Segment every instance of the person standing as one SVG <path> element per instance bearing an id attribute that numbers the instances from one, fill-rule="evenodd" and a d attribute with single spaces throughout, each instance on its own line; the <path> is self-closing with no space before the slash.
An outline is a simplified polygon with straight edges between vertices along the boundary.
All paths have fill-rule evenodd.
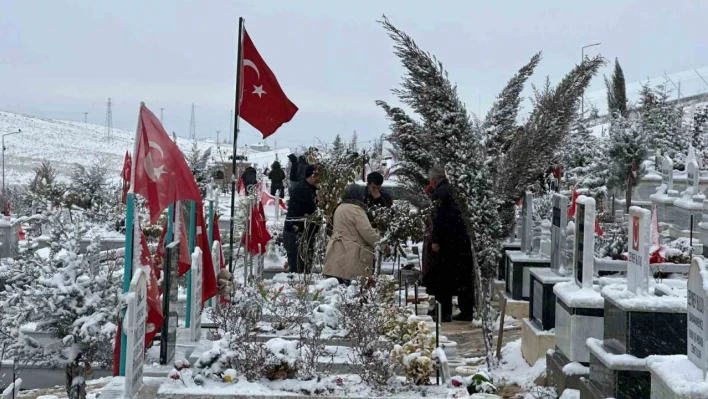
<path id="1" fill-rule="evenodd" d="M 365 210 L 365 203 L 366 189 L 356 184 L 352 184 L 346 188 L 341 203 L 337 206 L 332 219 L 333 233 L 327 245 L 322 272 L 323 276 L 337 278 L 341 284 L 349 285 L 352 279 L 359 277 L 370 277 L 373 273 L 374 245 L 381 239 L 378 233 L 371 225 Z"/>
<path id="2" fill-rule="evenodd" d="M 272 168 L 268 174 L 268 178 L 269 178 L 271 182 L 270 195 L 275 196 L 278 192 L 280 199 L 284 198 L 284 187 L 285 173 L 282 168 L 279 162 L 275 161 L 270 168 Z"/>
<path id="3" fill-rule="evenodd" d="M 467 233 L 463 218 L 453 194 L 453 189 L 447 179 L 443 167 L 433 167 L 429 172 L 430 184 L 432 188 L 431 197 L 434 206 L 430 236 L 428 240 L 430 247 L 427 273 L 423 276 L 423 281 L 426 288 L 442 306 L 441 321 L 449 322 L 453 320 L 464 321 L 469 321 L 473 320 L 474 296 L 471 241 Z M 452 318 L 452 297 L 456 292 L 458 296 L 458 303 L 461 313 Z"/>
<path id="4" fill-rule="evenodd" d="M 307 162 L 307 161 L 306 157 L 304 155 L 300 155 L 298 159 L 297 170 L 297 181 L 300 182 L 304 181 L 307 177 L 306 174 L 307 167 L 311 165 Z"/>
<path id="5" fill-rule="evenodd" d="M 309 272 L 309 267 L 315 236 L 319 227 L 314 223 L 306 223 L 306 219 L 317 210 L 317 187 L 319 180 L 315 167 L 309 164 L 305 172 L 305 180 L 296 184 L 292 192 L 284 225 L 283 238 L 283 244 L 287 253 L 289 271 L 293 273 Z M 308 240 L 303 250 L 302 240 Z"/>
<path id="6" fill-rule="evenodd" d="M 298 160 L 296 155 L 292 153 L 288 155 L 289 165 L 289 185 L 288 196 L 291 197 L 292 195 L 292 191 L 297 183 L 298 182 L 297 178 L 298 170 Z"/>
<path id="7" fill-rule="evenodd" d="M 372 172 L 367 175 L 366 196 L 365 201 L 367 208 L 377 207 L 391 207 L 393 204 L 393 199 L 388 192 L 385 191 L 382 187 L 384 180 L 384 176 L 378 172 Z"/>
<path id="8" fill-rule="evenodd" d="M 257 172 L 255 168 L 250 164 L 243 172 L 241 177 L 247 194 L 250 194 L 252 189 L 257 185 Z"/>

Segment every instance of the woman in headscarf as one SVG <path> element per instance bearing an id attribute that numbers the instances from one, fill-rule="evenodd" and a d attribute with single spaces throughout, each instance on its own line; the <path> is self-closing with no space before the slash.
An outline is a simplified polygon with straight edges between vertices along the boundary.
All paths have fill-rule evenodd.
<path id="1" fill-rule="evenodd" d="M 336 277 L 341 284 L 347 284 L 356 277 L 367 277 L 373 274 L 373 260 L 374 246 L 380 239 L 378 232 L 371 226 L 365 210 L 365 187 L 353 184 L 346 188 L 340 204 L 336 209 L 333 216 L 333 233 L 327 246 L 322 274 L 327 277 Z"/>

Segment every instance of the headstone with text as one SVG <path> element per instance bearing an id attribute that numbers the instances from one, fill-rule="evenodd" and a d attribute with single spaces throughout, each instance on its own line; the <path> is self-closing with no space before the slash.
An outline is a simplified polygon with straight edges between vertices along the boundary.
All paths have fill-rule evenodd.
<path id="1" fill-rule="evenodd" d="M 662 162 L 661 168 L 662 172 L 662 185 L 665 193 L 673 189 L 673 161 L 669 156 L 664 156 Z"/>
<path id="2" fill-rule="evenodd" d="M 531 252 L 532 246 L 532 230 L 534 225 L 533 220 L 533 194 L 530 192 L 526 192 L 523 199 L 521 221 L 521 251 L 527 253 Z"/>
<path id="3" fill-rule="evenodd" d="M 563 263 L 563 246 L 565 245 L 567 221 L 568 201 L 568 197 L 555 193 L 552 198 L 552 204 L 551 237 L 551 256 L 550 267 L 555 273 L 559 274 L 561 268 L 566 267 Z"/>
<path id="4" fill-rule="evenodd" d="M 634 293 L 647 293 L 649 281 L 649 262 L 650 240 L 651 212 L 640 207 L 632 206 L 629 213 L 628 261 L 627 266 L 627 284 L 628 290 Z"/>
<path id="5" fill-rule="evenodd" d="M 222 259 L 222 254 L 221 243 L 218 241 L 214 241 L 212 247 L 212 260 L 214 268 L 214 275 L 218 278 L 220 270 L 220 267 Z M 216 307 L 219 302 L 219 297 L 218 294 L 216 298 L 212 301 L 212 307 Z"/>
<path id="6" fill-rule="evenodd" d="M 573 276 L 577 285 L 583 287 L 592 287 L 594 266 L 594 247 L 595 203 L 595 199 L 581 195 L 577 198 L 576 203 L 575 240 L 573 260 Z"/>
<path id="7" fill-rule="evenodd" d="M 688 195 L 689 192 L 691 196 L 699 194 L 699 179 L 700 177 L 699 172 L 699 168 L 696 160 L 692 158 L 688 163 L 686 167 L 687 175 L 687 187 L 686 191 Z"/>
<path id="8" fill-rule="evenodd" d="M 125 397 L 130 398 L 136 397 L 143 383 L 143 367 L 145 348 L 145 337 L 147 313 L 147 275 L 141 268 L 137 268 L 134 273 L 130 284 L 130 288 L 127 297 L 127 310 L 126 317 L 124 321 L 124 330 L 127 338 L 125 368 Z"/>
<path id="9" fill-rule="evenodd" d="M 178 315 L 177 311 L 178 295 L 178 286 L 177 281 L 178 277 L 179 255 L 179 247 L 181 243 L 177 241 L 172 243 L 165 248 L 165 257 L 163 265 L 163 290 L 162 307 L 164 318 L 160 336 L 160 364 L 166 365 L 174 362 L 178 324 Z"/>
<path id="10" fill-rule="evenodd" d="M 195 247 L 192 257 L 192 263 L 191 267 L 192 273 L 192 288 L 191 292 L 192 296 L 191 303 L 192 308 L 191 311 L 192 321 L 190 327 L 190 340 L 197 343 L 201 338 L 201 315 L 203 306 L 202 299 L 202 283 L 203 269 L 202 252 L 199 247 Z"/>
<path id="11" fill-rule="evenodd" d="M 687 287 L 687 315 L 688 319 L 687 324 L 687 353 L 689 360 L 701 370 L 702 370 L 704 379 L 708 370 L 708 353 L 706 353 L 706 346 L 708 342 L 708 293 L 705 287 L 708 286 L 708 281 L 705 277 L 708 273 L 703 259 L 695 257 L 691 264 L 689 271 Z"/>

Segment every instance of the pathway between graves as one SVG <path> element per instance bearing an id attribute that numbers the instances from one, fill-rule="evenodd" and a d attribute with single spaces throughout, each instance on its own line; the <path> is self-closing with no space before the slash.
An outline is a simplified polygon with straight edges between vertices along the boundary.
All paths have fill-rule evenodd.
<path id="1" fill-rule="evenodd" d="M 458 353 L 461 358 L 465 358 L 484 357 L 486 351 L 481 328 L 475 326 L 468 322 L 453 322 L 451 323 L 443 323 L 441 334 L 445 336 L 452 341 L 457 342 L 458 346 Z M 509 329 L 505 330 L 502 338 L 503 345 L 521 338 L 521 328 Z M 495 346 L 497 341 L 497 332 L 494 332 Z"/>

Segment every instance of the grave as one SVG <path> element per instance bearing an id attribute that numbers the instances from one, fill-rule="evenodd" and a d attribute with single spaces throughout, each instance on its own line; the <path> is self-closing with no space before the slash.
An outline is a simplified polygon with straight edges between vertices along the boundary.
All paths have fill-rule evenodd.
<path id="1" fill-rule="evenodd" d="M 700 177 L 698 165 L 696 159 L 691 159 L 687 164 L 686 168 L 687 174 L 687 186 L 681 197 L 676 199 L 673 204 L 675 212 L 675 216 L 671 218 L 671 227 L 669 233 L 671 237 L 688 237 L 693 230 L 694 237 L 697 237 L 697 226 L 701 219 L 703 207 L 703 201 L 706 197 L 701 192 L 699 188 L 699 179 Z"/>
<path id="2" fill-rule="evenodd" d="M 704 257 L 695 257 L 692 262 L 689 273 L 687 288 L 687 339 L 686 356 L 668 356 L 649 360 L 646 365 L 651 374 L 651 398 L 678 398 L 683 399 L 704 398 L 708 397 L 708 381 L 706 377 L 708 365 L 708 270 Z"/>
<path id="3" fill-rule="evenodd" d="M 170 365 L 174 363 L 178 324 L 178 313 L 176 308 L 178 300 L 178 286 L 177 282 L 178 276 L 179 250 L 180 241 L 175 241 L 166 246 L 163 270 L 163 292 L 162 307 L 164 318 L 160 336 L 160 364 L 166 365 Z"/>
<path id="4" fill-rule="evenodd" d="M 676 212 L 674 207 L 674 203 L 679 197 L 679 192 L 675 190 L 673 178 L 673 162 L 671 158 L 665 155 L 662 160 L 661 169 L 662 177 L 661 184 L 657 189 L 656 193 L 652 194 L 650 197 L 653 206 L 656 206 L 658 219 L 663 225 L 673 225 L 675 222 Z"/>
<path id="5" fill-rule="evenodd" d="M 628 244 L 629 254 L 627 269 L 627 285 L 616 284 L 607 286 L 602 289 L 602 296 L 604 300 L 604 326 L 603 339 L 589 338 L 586 343 L 590 353 L 590 373 L 588 378 L 582 380 L 580 390 L 582 399 L 614 397 L 618 399 L 625 398 L 646 398 L 650 395 L 651 377 L 646 368 L 647 357 L 658 355 L 673 355 L 686 352 L 687 323 L 687 300 L 679 296 L 656 296 L 649 292 L 650 269 L 649 263 L 651 211 L 637 207 L 631 207 Z"/>
<path id="6" fill-rule="evenodd" d="M 555 284 L 553 291 L 556 296 L 555 311 L 555 350 L 547 353 L 547 367 L 549 376 L 553 384 L 557 386 L 559 393 L 567 388 L 578 389 L 581 377 L 588 374 L 589 353 L 584 341 L 591 337 L 601 338 L 603 333 L 603 299 L 599 292 L 599 287 L 593 287 L 595 204 L 594 199 L 581 195 L 576 202 L 576 217 L 573 247 L 573 273 L 571 281 Z"/>
<path id="7" fill-rule="evenodd" d="M 534 248 L 532 244 L 533 212 L 533 196 L 532 192 L 526 192 L 522 206 L 520 251 L 505 251 L 506 258 L 506 279 L 505 283 L 506 299 L 506 314 L 519 319 L 528 317 L 528 302 L 530 295 L 531 280 L 530 275 L 530 269 L 536 267 L 550 267 L 550 258 L 540 252 L 540 248 Z"/>
<path id="8" fill-rule="evenodd" d="M 18 223 L 12 223 L 9 216 L 3 216 L 0 222 L 0 258 L 11 258 L 15 256 L 19 253 L 19 246 Z"/>
<path id="9" fill-rule="evenodd" d="M 147 314 L 147 274 L 139 267 L 134 271 L 128 294 L 126 297 L 127 307 L 126 316 L 124 322 L 124 329 L 127 339 L 126 347 L 124 397 L 128 398 L 132 398 L 136 397 L 143 383 L 143 366 L 145 351 L 145 330 Z"/>
<path id="10" fill-rule="evenodd" d="M 550 268 L 529 268 L 531 287 L 529 305 L 529 318 L 522 319 L 522 354 L 527 362 L 532 365 L 540 358 L 544 357 L 549 349 L 555 348 L 555 336 L 552 331 L 555 327 L 555 306 L 556 298 L 552 288 L 558 283 L 569 281 L 571 277 L 567 275 L 572 266 L 565 250 L 568 224 L 567 220 L 568 200 L 564 195 L 553 194 L 552 201 L 553 209 L 551 226 L 550 253 Z"/>
<path id="11" fill-rule="evenodd" d="M 193 342 L 199 342 L 201 338 L 201 325 L 203 304 L 202 299 L 202 277 L 203 273 L 202 252 L 199 247 L 195 247 L 191 260 L 192 261 L 191 268 L 192 272 L 191 307 L 192 322 L 190 324 L 190 340 Z"/>

